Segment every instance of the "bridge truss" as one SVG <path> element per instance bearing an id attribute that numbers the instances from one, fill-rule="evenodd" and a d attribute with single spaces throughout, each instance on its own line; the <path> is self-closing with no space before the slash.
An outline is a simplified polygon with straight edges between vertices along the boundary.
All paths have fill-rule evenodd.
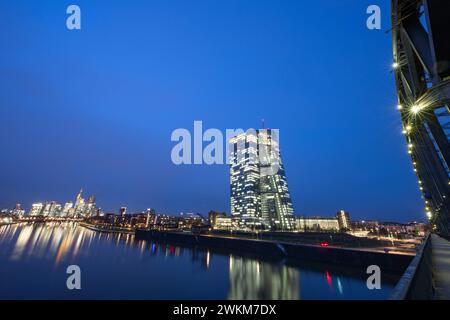
<path id="1" fill-rule="evenodd" d="M 408 147 L 408 152 L 411 156 L 413 166 L 418 178 L 419 185 L 425 204 L 425 210 L 435 230 L 443 234 L 450 235 L 450 111 L 449 107 L 450 101 L 450 0 L 392 0 L 392 23 L 394 68 L 398 99 L 398 106 Z"/>

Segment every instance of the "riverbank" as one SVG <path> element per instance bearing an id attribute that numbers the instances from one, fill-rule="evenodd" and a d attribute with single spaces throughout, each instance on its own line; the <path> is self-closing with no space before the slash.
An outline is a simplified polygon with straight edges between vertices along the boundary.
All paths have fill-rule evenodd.
<path id="1" fill-rule="evenodd" d="M 117 233 L 134 234 L 134 230 L 130 228 L 114 227 L 105 226 L 89 224 L 87 223 L 80 223 L 79 226 L 81 226 L 90 230 L 107 233 Z"/>
<path id="2" fill-rule="evenodd" d="M 253 239 L 214 235 L 196 235 L 191 233 L 183 232 L 158 231 L 137 229 L 135 233 L 137 240 L 152 240 L 165 241 L 176 244 L 182 244 L 210 248 L 218 248 L 222 250 L 227 250 L 231 252 L 245 252 L 281 259 L 300 260 L 343 265 L 365 269 L 370 265 L 376 265 L 386 272 L 397 273 L 403 273 L 415 255 L 408 254 L 386 253 L 370 250 L 317 245 L 278 241 L 258 239 Z"/>
<path id="3" fill-rule="evenodd" d="M 248 299 L 252 300 L 325 299 L 387 299 L 398 278 L 389 279 L 389 274 L 382 270 L 381 290 L 369 290 L 366 285 L 367 276 L 365 267 L 357 269 L 338 265 L 313 263 L 305 260 L 295 264 L 283 258 L 269 258 L 262 254 L 251 254 L 244 251 L 195 246 L 167 241 L 153 241 L 137 240 L 132 236 L 115 233 L 94 232 L 76 223 L 65 224 L 61 223 L 22 223 L 11 226 L 3 227 L 0 233 L 0 262 L 4 281 L 0 281 L 0 298 L 13 300 L 24 299 L 70 299 L 117 300 L 124 299 L 145 300 L 149 299 L 200 300 Z M 82 272 L 82 290 L 66 290 L 67 266 L 80 265 Z M 38 270 L 39 277 L 35 273 L 28 270 Z"/>

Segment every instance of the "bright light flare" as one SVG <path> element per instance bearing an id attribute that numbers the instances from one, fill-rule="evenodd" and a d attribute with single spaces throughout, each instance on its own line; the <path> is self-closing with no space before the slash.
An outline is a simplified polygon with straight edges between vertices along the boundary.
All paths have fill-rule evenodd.
<path id="1" fill-rule="evenodd" d="M 411 112 L 414 114 L 418 114 L 422 109 L 422 107 L 418 104 L 413 104 L 415 105 L 411 106 Z"/>

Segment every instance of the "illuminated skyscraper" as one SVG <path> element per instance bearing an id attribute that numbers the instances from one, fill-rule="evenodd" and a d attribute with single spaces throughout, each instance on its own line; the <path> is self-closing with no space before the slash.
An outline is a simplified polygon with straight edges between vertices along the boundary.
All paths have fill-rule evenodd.
<path id="1" fill-rule="evenodd" d="M 54 201 L 53 201 L 45 203 L 45 204 L 42 211 L 42 215 L 47 216 L 55 217 L 60 215 L 61 211 L 61 205 Z"/>
<path id="2" fill-rule="evenodd" d="M 92 196 L 89 196 L 87 204 L 85 208 L 85 215 L 90 217 L 91 216 L 95 215 L 95 203 L 96 199 L 94 195 L 90 195 Z"/>
<path id="3" fill-rule="evenodd" d="M 230 139 L 229 144 L 230 181 L 231 189 L 231 212 L 234 219 L 243 228 L 266 230 L 294 230 L 293 206 L 288 189 L 287 181 L 279 150 L 278 139 L 278 130 L 263 129 L 250 131 L 240 134 Z"/>
<path id="4" fill-rule="evenodd" d="M 66 217 L 70 215 L 71 208 L 72 210 L 73 208 L 73 204 L 70 200 L 69 202 L 65 203 L 65 205 L 62 211 L 62 216 L 66 216 Z"/>
<path id="5" fill-rule="evenodd" d="M 88 199 L 88 204 L 90 204 L 95 205 L 96 199 L 97 198 L 93 195 L 90 195 Z"/>
<path id="6" fill-rule="evenodd" d="M 31 209 L 29 213 L 30 216 L 34 216 L 41 215 L 44 205 L 43 203 L 33 203 Z"/>
<path id="7" fill-rule="evenodd" d="M 340 231 L 341 230 L 349 230 L 350 228 L 349 216 L 348 212 L 344 211 L 345 210 L 340 210 L 336 215 L 338 222 Z"/>
<path id="8" fill-rule="evenodd" d="M 25 213 L 25 209 L 24 211 L 20 203 L 18 203 L 18 205 L 17 203 L 12 211 L 12 214 L 17 217 L 22 217 Z"/>
<path id="9" fill-rule="evenodd" d="M 83 199 L 82 194 L 83 190 L 81 188 L 77 196 L 74 208 L 75 210 L 75 215 L 80 216 L 84 216 L 85 212 L 85 208 L 86 204 L 84 198 Z"/>

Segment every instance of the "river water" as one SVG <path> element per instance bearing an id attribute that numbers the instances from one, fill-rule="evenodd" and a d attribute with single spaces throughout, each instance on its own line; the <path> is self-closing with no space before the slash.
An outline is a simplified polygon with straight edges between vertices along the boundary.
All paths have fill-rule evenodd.
<path id="1" fill-rule="evenodd" d="M 168 243 L 160 243 L 134 240 L 134 235 L 100 233 L 86 229 L 73 223 L 50 223 L 46 224 L 19 224 L 0 227 L 0 299 L 384 299 L 388 298 L 396 279 L 392 277 L 382 277 L 382 285 L 380 290 L 369 290 L 366 285 L 367 276 L 364 271 L 333 266 L 312 264 L 305 262 L 298 265 L 287 265 L 279 261 L 268 261 L 259 257 L 233 254 L 191 247 L 182 247 Z M 78 265 L 81 271 L 81 290 L 69 290 L 66 285 L 67 279 L 70 275 L 66 272 L 69 265 Z"/>

